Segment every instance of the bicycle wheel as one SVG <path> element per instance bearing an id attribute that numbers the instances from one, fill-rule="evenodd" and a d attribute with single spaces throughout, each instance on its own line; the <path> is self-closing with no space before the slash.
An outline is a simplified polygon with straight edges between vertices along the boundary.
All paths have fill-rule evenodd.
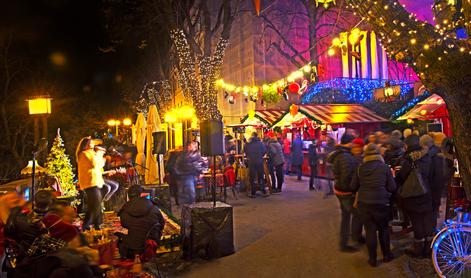
<path id="1" fill-rule="evenodd" d="M 432 252 L 432 258 L 435 270 L 440 277 L 454 278 L 455 277 L 469 277 L 471 274 L 471 227 L 460 227 L 458 228 L 450 228 L 442 230 L 436 237 L 433 243 Z"/>

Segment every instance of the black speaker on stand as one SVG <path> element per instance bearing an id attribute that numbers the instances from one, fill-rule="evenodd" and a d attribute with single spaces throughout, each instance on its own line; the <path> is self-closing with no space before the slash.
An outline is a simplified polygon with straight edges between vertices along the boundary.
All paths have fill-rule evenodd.
<path id="1" fill-rule="evenodd" d="M 221 202 L 216 202 L 216 169 L 213 170 L 213 179 L 212 194 L 213 202 L 202 202 L 184 206 L 182 213 L 182 231 L 184 235 L 183 246 L 184 257 L 191 258 L 199 253 L 200 250 L 206 250 L 205 258 L 216 258 L 234 253 L 233 228 L 233 221 L 232 206 Z M 204 120 L 200 124 L 201 152 L 203 156 L 213 156 L 213 164 L 216 165 L 216 156 L 225 154 L 224 144 L 223 123 L 219 120 Z"/>
<path id="2" fill-rule="evenodd" d="M 213 181 L 212 192 L 213 206 L 216 207 L 216 173 L 215 169 L 216 163 L 216 156 L 220 155 L 224 155 L 225 151 L 224 145 L 223 122 L 220 120 L 209 119 L 201 122 L 200 125 L 201 151 L 202 156 L 212 156 L 214 169 L 213 174 Z"/>

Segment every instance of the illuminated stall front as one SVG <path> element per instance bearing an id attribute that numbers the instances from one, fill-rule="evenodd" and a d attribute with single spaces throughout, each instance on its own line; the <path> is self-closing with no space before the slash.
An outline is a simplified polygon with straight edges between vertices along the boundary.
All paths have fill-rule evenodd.
<path id="1" fill-rule="evenodd" d="M 396 118 L 397 121 L 406 121 L 410 124 L 413 125 L 423 133 L 430 132 L 443 132 L 446 136 L 450 137 L 452 136 L 451 125 L 448 111 L 444 100 L 439 96 L 434 94 L 419 102 L 413 107 L 408 111 Z"/>
<path id="2" fill-rule="evenodd" d="M 307 154 L 307 150 L 313 139 L 326 142 L 329 137 L 338 142 L 347 129 L 353 129 L 359 136 L 363 137 L 373 131 L 380 130 L 383 123 L 389 122 L 388 120 L 378 115 L 369 109 L 359 104 L 315 104 L 311 105 L 299 105 L 296 110 L 291 107 L 289 112 L 287 112 L 274 123 L 273 128 L 280 127 L 285 134 L 295 133 L 301 133 L 304 143 L 305 157 L 303 165 L 303 173 L 307 176 L 310 172 Z M 318 144 L 318 152 L 321 158 L 327 156 L 327 146 L 324 144 Z M 319 163 L 318 176 L 325 177 L 325 164 L 323 160 Z"/>

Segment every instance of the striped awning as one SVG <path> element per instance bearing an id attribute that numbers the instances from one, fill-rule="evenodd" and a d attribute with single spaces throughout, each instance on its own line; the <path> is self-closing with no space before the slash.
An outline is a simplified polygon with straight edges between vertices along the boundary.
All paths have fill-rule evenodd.
<path id="1" fill-rule="evenodd" d="M 299 112 L 305 115 L 305 116 L 322 124 L 329 124 L 352 123 L 369 123 L 388 122 L 388 120 L 378 115 L 369 109 L 361 105 L 357 104 L 319 104 L 315 105 L 299 105 Z"/>
<path id="2" fill-rule="evenodd" d="M 255 113 L 254 118 L 258 119 L 262 123 L 266 125 L 267 127 L 271 127 L 278 119 L 284 115 L 285 111 L 281 110 L 277 110 L 271 109 L 273 110 L 255 110 Z M 246 121 L 250 121 L 247 114 L 242 120 L 241 123 L 244 124 L 248 122 Z"/>
<path id="3" fill-rule="evenodd" d="M 439 95 L 433 94 L 424 100 L 415 105 L 413 108 L 403 115 L 397 118 L 397 120 L 417 119 L 422 120 L 426 120 L 436 118 L 444 117 L 448 117 L 448 113 L 445 102 Z"/>

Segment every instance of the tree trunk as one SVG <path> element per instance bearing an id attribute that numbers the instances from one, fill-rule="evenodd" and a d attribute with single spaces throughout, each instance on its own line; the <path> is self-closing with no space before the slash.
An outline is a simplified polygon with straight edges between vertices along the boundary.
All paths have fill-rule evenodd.
<path id="1" fill-rule="evenodd" d="M 453 134 L 453 138 L 459 163 L 460 172 L 468 199 L 471 197 L 471 120 L 471 87 L 466 88 L 458 88 L 452 89 L 453 91 L 449 92 L 445 92 L 444 97 L 450 115 Z M 466 94 L 454 95 L 457 89 L 464 93 L 466 90 Z"/>

